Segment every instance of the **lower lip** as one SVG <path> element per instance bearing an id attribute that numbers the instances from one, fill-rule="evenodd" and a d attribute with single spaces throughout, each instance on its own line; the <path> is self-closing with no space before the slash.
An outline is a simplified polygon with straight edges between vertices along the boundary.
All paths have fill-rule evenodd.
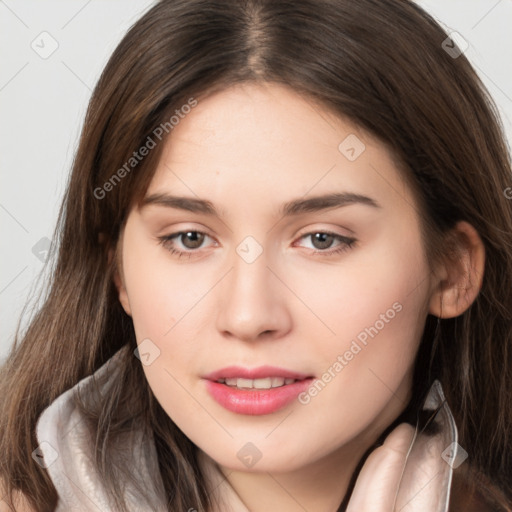
<path id="1" fill-rule="evenodd" d="M 257 389 L 243 390 L 232 387 L 216 382 L 208 380 L 206 382 L 207 389 L 211 396 L 221 405 L 228 410 L 239 414 L 254 415 L 261 415 L 270 414 L 281 409 L 296 399 L 300 393 L 306 391 L 313 381 L 313 378 L 308 378 L 291 384 L 269 389 Z"/>

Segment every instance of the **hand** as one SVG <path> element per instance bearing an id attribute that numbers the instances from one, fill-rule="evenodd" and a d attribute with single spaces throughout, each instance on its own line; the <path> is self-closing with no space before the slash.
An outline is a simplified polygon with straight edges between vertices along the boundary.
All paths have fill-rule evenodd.
<path id="1" fill-rule="evenodd" d="M 383 444 L 371 452 L 359 474 L 350 500 L 347 507 L 346 512 L 394 512 L 394 504 L 397 491 L 409 448 L 413 439 L 415 430 L 412 426 L 403 422 L 390 433 Z"/>

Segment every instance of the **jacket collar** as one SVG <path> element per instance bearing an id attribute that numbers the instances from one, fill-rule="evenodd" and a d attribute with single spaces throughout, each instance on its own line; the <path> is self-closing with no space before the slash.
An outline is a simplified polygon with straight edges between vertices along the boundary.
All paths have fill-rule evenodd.
<path id="1" fill-rule="evenodd" d="M 467 454 L 457 442 L 458 438 L 458 431 L 451 411 L 444 396 L 441 384 L 437 379 L 432 385 L 426 398 L 422 410 L 423 414 L 418 418 L 413 439 L 410 446 L 396 498 L 395 509 L 402 512 L 423 511 L 444 512 L 448 511 L 453 470 L 465 460 Z"/>
<path id="2" fill-rule="evenodd" d="M 115 375 L 123 347 L 93 374 L 85 378 L 55 399 L 42 413 L 37 421 L 36 432 L 41 456 L 32 456 L 42 467 L 46 468 L 59 495 L 59 501 L 56 512 L 83 511 L 114 511 L 115 507 L 109 501 L 94 463 L 91 447 L 94 446 L 94 437 L 88 426 L 87 422 L 74 403 L 73 394 L 79 390 L 83 397 L 102 390 Z M 426 421 L 418 420 L 414 437 L 410 445 L 396 497 L 395 509 L 404 512 L 423 510 L 431 512 L 448 512 L 452 472 L 465 458 L 465 452 L 457 443 L 457 427 L 438 380 L 430 388 L 422 409 L 427 417 Z M 124 490 L 130 512 L 143 510 L 166 511 L 163 486 L 159 473 L 156 449 L 152 438 L 137 430 L 118 438 L 115 451 L 111 454 L 115 467 L 128 468 L 138 482 L 143 482 L 142 488 L 126 485 Z M 199 449 L 199 459 L 213 497 L 218 504 L 218 510 L 224 512 L 249 512 L 211 458 Z"/>

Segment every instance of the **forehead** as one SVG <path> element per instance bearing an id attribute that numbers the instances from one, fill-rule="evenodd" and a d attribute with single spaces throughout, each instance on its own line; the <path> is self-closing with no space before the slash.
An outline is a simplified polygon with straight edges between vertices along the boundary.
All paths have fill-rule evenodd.
<path id="1" fill-rule="evenodd" d="M 198 100 L 198 104 L 175 125 L 166 141 L 163 153 L 146 195 L 170 192 L 203 197 L 219 197 L 223 202 L 243 198 L 248 201 L 259 197 L 261 205 L 271 207 L 271 197 L 284 201 L 309 194 L 322 194 L 334 191 L 349 191 L 354 193 L 377 194 L 384 203 L 395 204 L 397 197 L 411 204 L 412 197 L 388 149 L 376 139 L 349 121 L 343 119 L 292 89 L 278 84 L 250 84 L 237 85 Z"/>

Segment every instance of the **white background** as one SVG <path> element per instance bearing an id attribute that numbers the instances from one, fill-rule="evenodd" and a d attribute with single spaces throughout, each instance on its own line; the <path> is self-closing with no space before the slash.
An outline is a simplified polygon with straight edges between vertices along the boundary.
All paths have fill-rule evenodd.
<path id="1" fill-rule="evenodd" d="M 0 59 L 0 233 L 0 361 L 4 359 L 13 341 L 15 328 L 23 306 L 43 265 L 31 249 L 43 238 L 52 238 L 54 226 L 91 91 L 110 55 L 126 31 L 154 2 L 147 0 L 7 0 L 0 2 L 0 46 L 3 50 Z M 432 14 L 449 31 L 456 30 L 468 41 L 469 47 L 465 53 L 485 83 L 498 105 L 510 142 L 512 137 L 512 0 L 419 0 L 419 4 Z M 58 44 L 57 50 L 45 60 L 31 48 L 32 41 L 49 50 L 52 39 L 47 39 L 41 44 L 40 33 L 47 31 Z"/>

